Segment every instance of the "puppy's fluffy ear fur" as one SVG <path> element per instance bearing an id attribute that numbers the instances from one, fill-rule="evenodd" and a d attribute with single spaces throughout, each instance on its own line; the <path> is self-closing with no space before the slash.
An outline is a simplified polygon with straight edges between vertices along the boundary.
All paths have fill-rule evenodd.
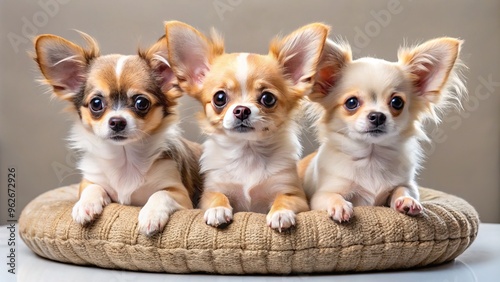
<path id="1" fill-rule="evenodd" d="M 337 43 L 329 39 L 327 39 L 321 56 L 314 86 L 310 98 L 313 100 L 318 100 L 327 96 L 332 89 L 337 83 L 341 76 L 342 69 L 352 61 L 352 52 L 350 46 L 347 42 L 340 41 Z"/>
<path id="2" fill-rule="evenodd" d="M 80 32 L 81 35 L 87 43 L 87 47 L 83 48 L 61 37 L 48 34 L 37 36 L 34 41 L 35 49 L 35 54 L 34 59 L 37 63 L 45 79 L 45 83 L 52 86 L 54 94 L 60 99 L 69 100 L 81 89 L 86 80 L 87 68 L 91 60 L 99 56 L 99 49 L 95 40 L 87 34 Z"/>
<path id="3" fill-rule="evenodd" d="M 152 69 L 156 77 L 157 82 L 161 89 L 163 93 L 167 93 L 171 92 L 174 97 L 172 98 L 177 98 L 181 96 L 182 92 L 175 89 L 172 91 L 170 91 L 176 83 L 176 79 L 168 61 L 168 54 L 167 41 L 165 36 L 163 36 L 154 44 L 145 50 L 139 50 L 139 55 L 146 60 Z"/>
<path id="4" fill-rule="evenodd" d="M 465 67 L 458 58 L 461 46 L 463 41 L 447 37 L 430 40 L 413 48 L 404 47 L 399 49 L 398 56 L 399 62 L 408 74 L 413 86 L 414 92 L 419 98 L 423 99 L 429 110 L 433 118 L 438 121 L 436 111 L 440 111 L 450 105 L 460 105 L 460 101 L 466 93 L 466 90 L 461 73 L 462 69 Z"/>
<path id="5" fill-rule="evenodd" d="M 179 84 L 184 91 L 195 98 L 200 94 L 201 89 L 206 73 L 210 70 L 210 66 L 214 58 L 224 53 L 224 46 L 222 38 L 214 31 L 212 31 L 212 36 L 208 38 L 194 28 L 184 23 L 176 21 L 170 21 L 165 23 L 165 29 L 168 51 L 168 57 L 173 71 L 179 80 Z"/>
<path id="6" fill-rule="evenodd" d="M 329 32 L 329 27 L 319 23 L 314 23 L 303 27 L 293 32 L 289 35 L 282 39 L 278 38 L 274 39 L 269 48 L 269 54 L 275 57 L 281 65 L 286 76 L 290 78 L 297 93 L 304 94 L 309 94 L 305 92 L 313 83 L 321 53 L 323 49 L 325 41 Z"/>

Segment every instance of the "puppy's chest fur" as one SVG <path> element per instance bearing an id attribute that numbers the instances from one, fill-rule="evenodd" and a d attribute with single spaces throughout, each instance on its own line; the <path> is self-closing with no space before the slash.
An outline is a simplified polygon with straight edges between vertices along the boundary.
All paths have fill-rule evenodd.
<path id="1" fill-rule="evenodd" d="M 242 211 L 249 211 L 267 213 L 277 193 L 283 192 L 284 187 L 297 178 L 295 166 L 300 154 L 300 147 L 297 136 L 290 134 L 285 138 L 277 138 L 269 142 L 253 141 L 239 141 L 231 140 L 221 137 L 208 139 L 204 144 L 204 151 L 201 161 L 201 168 L 206 178 L 206 190 L 213 190 L 224 193 L 228 197 L 235 212 Z"/>
<path id="2" fill-rule="evenodd" d="M 370 145 L 365 148 L 357 152 L 350 155 L 352 164 L 351 173 L 354 181 L 354 185 L 359 192 L 357 193 L 368 193 L 373 192 L 374 196 L 386 193 L 393 189 L 397 185 L 408 181 L 405 181 L 405 177 L 399 171 L 403 169 L 404 170 L 406 166 L 405 162 L 401 156 L 402 153 L 396 148 L 388 148 L 375 145 Z"/>
<path id="3" fill-rule="evenodd" d="M 399 144 L 392 144 L 388 146 L 369 144 L 351 144 L 343 147 L 333 146 L 323 146 L 320 150 L 320 159 L 316 160 L 320 168 L 320 173 L 325 176 L 326 181 L 331 181 L 331 184 L 341 183 L 341 187 L 334 188 L 346 194 L 355 206 L 364 205 L 382 205 L 386 204 L 387 199 L 390 194 L 396 187 L 414 185 L 414 177 L 416 169 L 417 160 L 415 156 L 417 149 L 412 150 L 412 146 L 403 143 Z M 328 185 L 328 183 L 324 183 L 321 185 Z"/>
<path id="4" fill-rule="evenodd" d="M 104 188 L 112 200 L 122 204 L 143 206 L 146 202 L 150 195 L 159 190 L 172 185 L 179 185 L 181 181 L 178 175 L 176 163 L 172 160 L 163 158 L 164 152 L 170 149 L 162 134 L 151 136 L 150 140 L 123 146 L 117 146 L 106 142 L 87 132 L 79 125 L 75 125 L 70 138 L 72 148 L 81 151 L 82 155 L 78 165 L 85 179 Z"/>

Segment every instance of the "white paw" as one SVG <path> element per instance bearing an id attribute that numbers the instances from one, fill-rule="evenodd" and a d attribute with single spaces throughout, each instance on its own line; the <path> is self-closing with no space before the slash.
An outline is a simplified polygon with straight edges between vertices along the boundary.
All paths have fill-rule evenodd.
<path id="1" fill-rule="evenodd" d="M 204 219 L 207 225 L 209 225 L 215 227 L 228 224 L 232 221 L 233 217 L 232 209 L 231 209 L 224 207 L 217 207 L 213 208 L 210 208 L 205 211 L 204 215 Z"/>
<path id="2" fill-rule="evenodd" d="M 296 215 L 293 211 L 285 209 L 281 210 L 279 210 L 272 213 L 270 213 L 266 216 L 267 224 L 270 227 L 281 232 L 295 225 L 296 221 L 295 220 Z"/>
<path id="3" fill-rule="evenodd" d="M 342 199 L 342 200 L 335 201 L 333 204 L 328 207 L 327 211 L 330 217 L 335 221 L 340 223 L 345 222 L 347 222 L 352 218 L 353 214 L 353 206 L 351 202 Z"/>
<path id="4" fill-rule="evenodd" d="M 423 209 L 422 205 L 415 199 L 409 196 L 403 196 L 398 198 L 397 198 L 394 204 L 393 208 L 398 212 L 412 216 L 414 216 L 418 215 L 422 213 Z"/>
<path id="5" fill-rule="evenodd" d="M 84 225 L 94 220 L 97 216 L 101 214 L 104 206 L 108 205 L 110 202 L 110 198 L 106 196 L 107 197 L 87 198 L 81 198 L 74 206 L 72 210 L 72 217 L 74 221 L 82 225 Z"/>
<path id="6" fill-rule="evenodd" d="M 145 235 L 150 236 L 162 231 L 167 223 L 171 214 L 178 210 L 183 208 L 165 191 L 158 191 L 151 195 L 146 204 L 140 211 L 138 219 L 138 228 L 140 233 Z"/>
<path id="7" fill-rule="evenodd" d="M 162 231 L 167 223 L 171 213 L 174 212 L 168 208 L 154 207 L 151 205 L 145 205 L 140 211 L 138 220 L 138 224 L 139 232 L 147 236 L 150 236 Z"/>

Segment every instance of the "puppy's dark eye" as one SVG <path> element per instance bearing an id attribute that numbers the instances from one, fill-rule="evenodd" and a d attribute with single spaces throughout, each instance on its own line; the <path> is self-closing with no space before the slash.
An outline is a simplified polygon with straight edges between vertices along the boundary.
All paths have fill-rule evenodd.
<path id="1" fill-rule="evenodd" d="M 403 109 L 405 103 L 401 97 L 396 96 L 392 98 L 390 102 L 390 105 L 393 109 L 398 110 L 398 111 Z"/>
<path id="2" fill-rule="evenodd" d="M 260 98 L 260 100 L 259 102 L 266 107 L 269 108 L 273 107 L 276 104 L 277 100 L 275 96 L 271 93 L 266 91 L 267 92 L 263 92 Z"/>
<path id="3" fill-rule="evenodd" d="M 151 104 L 151 103 L 146 97 L 142 96 L 137 96 L 139 97 L 135 98 L 135 109 L 140 112 L 146 112 L 149 108 Z"/>
<path id="4" fill-rule="evenodd" d="M 359 107 L 359 101 L 356 97 L 352 97 L 348 99 L 347 99 L 344 105 L 346 109 L 351 110 L 353 110 Z"/>
<path id="5" fill-rule="evenodd" d="M 213 97 L 213 103 L 216 108 L 223 108 L 227 103 L 227 96 L 225 92 L 223 91 L 218 91 Z"/>
<path id="6" fill-rule="evenodd" d="M 104 102 L 101 97 L 94 97 L 90 102 L 89 107 L 91 111 L 95 113 L 99 113 L 103 111 L 105 106 L 104 103 Z"/>

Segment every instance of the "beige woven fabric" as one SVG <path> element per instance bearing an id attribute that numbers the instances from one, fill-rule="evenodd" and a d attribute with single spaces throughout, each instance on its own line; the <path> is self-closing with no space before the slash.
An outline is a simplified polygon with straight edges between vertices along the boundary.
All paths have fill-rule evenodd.
<path id="1" fill-rule="evenodd" d="M 267 227 L 264 214 L 248 213 L 236 213 L 232 224 L 225 229 L 219 230 L 205 225 L 201 210 L 178 211 L 172 216 L 163 233 L 149 238 L 139 234 L 137 228 L 137 219 L 140 208 L 112 204 L 106 207 L 101 217 L 90 226 L 82 227 L 72 221 L 71 210 L 77 198 L 77 186 L 69 186 L 50 191 L 34 199 L 23 211 L 19 220 L 20 234 L 25 243 L 38 255 L 54 260 L 82 265 L 94 265 L 106 268 L 177 273 L 203 272 L 229 274 L 284 274 L 295 273 L 364 271 L 406 268 L 437 264 L 452 260 L 462 253 L 476 238 L 479 221 L 476 211 L 465 201 L 457 197 L 433 190 L 421 188 L 421 193 L 425 214 L 416 218 L 403 215 L 384 207 L 356 207 L 353 220 L 347 224 L 337 224 L 327 217 L 326 212 L 314 211 L 299 214 L 297 218 L 297 228 L 281 234 Z"/>

